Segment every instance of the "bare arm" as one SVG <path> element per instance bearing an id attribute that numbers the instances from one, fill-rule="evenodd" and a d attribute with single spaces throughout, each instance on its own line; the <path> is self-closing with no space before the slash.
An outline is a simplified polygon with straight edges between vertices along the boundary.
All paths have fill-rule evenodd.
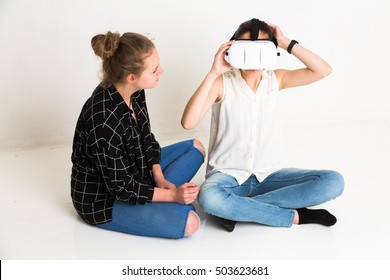
<path id="1" fill-rule="evenodd" d="M 177 188 L 174 184 L 166 180 L 161 169 L 160 164 L 153 164 L 153 173 L 155 180 L 156 184 L 153 195 L 152 201 L 159 202 L 175 202 L 183 204 L 189 204 L 194 202 L 199 192 L 199 188 L 196 184 L 192 182 L 186 183 L 182 185 Z"/>
<path id="2" fill-rule="evenodd" d="M 153 174 L 157 189 L 158 188 L 169 189 L 173 189 L 177 187 L 172 183 L 166 180 L 164 175 L 161 169 L 161 165 L 159 164 L 154 164 L 153 167 Z"/>
<path id="3" fill-rule="evenodd" d="M 306 85 L 317 81 L 322 79 L 330 74 L 332 70 L 331 66 L 324 60 L 316 54 L 302 46 L 296 43 L 292 49 L 291 53 L 299 59 L 306 67 L 301 69 L 291 70 L 281 69 L 275 70 L 275 74 L 277 75 L 279 83 L 279 88 L 281 89 L 300 86 Z M 283 35 L 283 34 L 278 26 L 271 24 L 269 24 L 273 31 L 278 41 L 280 48 L 287 49 L 291 41 L 290 39 Z"/>
<path id="4" fill-rule="evenodd" d="M 214 61 L 211 69 L 203 81 L 188 102 L 183 113 L 181 122 L 182 126 L 186 129 L 192 129 L 198 125 L 203 118 L 207 112 L 216 101 L 221 99 L 222 95 L 223 86 L 223 82 L 221 74 L 233 68 L 225 61 L 224 56 L 232 43 L 231 41 L 222 45 L 219 49 L 214 58 Z"/>

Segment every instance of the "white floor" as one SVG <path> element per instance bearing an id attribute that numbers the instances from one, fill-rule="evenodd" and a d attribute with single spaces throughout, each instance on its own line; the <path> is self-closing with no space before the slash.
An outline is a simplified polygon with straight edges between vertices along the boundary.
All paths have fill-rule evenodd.
<path id="1" fill-rule="evenodd" d="M 94 259 L 128 259 L 163 259 L 167 260 L 182 259 L 193 259 L 226 260 L 230 259 L 297 260 L 390 260 L 390 184 L 387 177 L 390 170 L 390 122 L 365 122 L 359 123 L 285 129 L 287 159 L 291 166 L 307 168 L 336 169 L 344 175 L 346 184 L 345 192 L 341 197 L 322 206 L 337 215 L 338 223 L 330 228 L 316 225 L 294 226 L 290 228 L 275 228 L 246 223 L 238 224 L 234 232 L 228 233 L 221 229 L 211 220 L 203 215 L 201 229 L 195 236 L 180 240 L 141 237 L 101 230 L 84 224 L 73 209 L 70 198 L 70 146 L 18 151 L 7 151 L 0 153 L 1 196 L 0 201 L 0 259 L 7 260 L 34 259 Z M 204 165 L 194 180 L 200 184 L 204 175 Z M 199 137 L 202 141 L 207 143 L 207 137 Z M 161 143 L 168 144 L 169 140 Z"/>

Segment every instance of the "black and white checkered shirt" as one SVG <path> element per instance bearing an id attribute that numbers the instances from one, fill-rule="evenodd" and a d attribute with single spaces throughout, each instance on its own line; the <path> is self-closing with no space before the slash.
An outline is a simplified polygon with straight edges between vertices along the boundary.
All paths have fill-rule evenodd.
<path id="1" fill-rule="evenodd" d="M 71 195 L 75 209 L 87 223 L 96 224 L 107 222 L 112 219 L 112 207 L 115 200 L 119 200 L 134 204 L 144 204 L 152 199 L 154 191 L 154 183 L 152 171 L 152 165 L 158 163 L 160 158 L 160 147 L 151 132 L 144 90 L 132 94 L 131 100 L 137 121 L 132 116 L 132 112 L 114 86 L 105 89 L 98 86 L 83 107 L 77 123 L 73 143 L 71 185 Z"/>

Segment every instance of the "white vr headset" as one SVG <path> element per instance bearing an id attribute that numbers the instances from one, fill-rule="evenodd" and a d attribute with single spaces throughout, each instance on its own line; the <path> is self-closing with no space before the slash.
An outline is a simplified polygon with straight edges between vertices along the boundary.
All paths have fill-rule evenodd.
<path id="1" fill-rule="evenodd" d="M 234 68 L 248 70 L 253 70 L 272 69 L 276 64 L 279 53 L 277 50 L 277 42 L 275 38 L 273 40 L 269 39 L 258 39 L 259 28 L 260 22 L 258 19 L 252 19 L 251 40 L 243 40 L 239 39 L 234 42 L 229 49 L 226 58 L 227 62 Z M 235 41 L 235 35 L 230 39 Z"/>
<path id="2" fill-rule="evenodd" d="M 234 42 L 229 49 L 227 59 L 229 63 L 233 68 L 250 70 L 271 69 L 275 66 L 277 59 L 278 53 L 276 47 L 273 42 L 268 40 L 248 41 L 239 40 Z"/>

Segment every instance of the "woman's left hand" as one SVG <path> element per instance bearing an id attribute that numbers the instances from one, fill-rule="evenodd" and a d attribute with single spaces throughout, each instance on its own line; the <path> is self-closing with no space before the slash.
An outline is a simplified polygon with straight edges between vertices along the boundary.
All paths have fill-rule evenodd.
<path id="1" fill-rule="evenodd" d="M 175 189 L 176 187 L 175 185 L 164 178 L 162 178 L 157 181 L 156 182 L 156 187 L 164 189 Z"/>
<path id="2" fill-rule="evenodd" d="M 285 36 L 279 27 L 279 26 L 276 25 L 271 23 L 268 23 L 268 24 L 272 30 L 272 31 L 278 42 L 278 44 L 281 48 L 286 49 L 287 49 L 288 45 L 291 41 L 290 39 Z"/>

